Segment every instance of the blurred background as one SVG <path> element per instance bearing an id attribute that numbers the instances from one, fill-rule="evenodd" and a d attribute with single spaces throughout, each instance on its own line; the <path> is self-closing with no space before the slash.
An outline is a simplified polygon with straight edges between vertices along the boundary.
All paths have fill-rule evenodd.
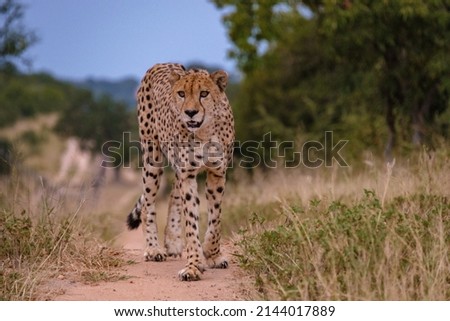
<path id="1" fill-rule="evenodd" d="M 247 170 L 235 167 L 230 174 L 231 188 L 229 202 L 246 199 L 229 210 L 230 217 L 240 217 L 228 229 L 247 219 L 261 201 L 270 204 L 259 211 L 270 216 L 277 212 L 271 202 L 287 199 L 294 193 L 302 204 L 311 197 L 338 199 L 338 195 L 354 195 L 373 183 L 377 196 L 388 197 L 388 184 L 369 175 L 384 173 L 385 162 L 407 165 L 417 161 L 420 166 L 403 177 L 412 177 L 425 169 L 431 173 L 435 165 L 429 162 L 438 152 L 442 171 L 430 176 L 447 181 L 442 176 L 449 162 L 450 104 L 450 0 L 360 0 L 196 0 L 134 1 L 88 0 L 0 0 L 0 206 L 4 208 L 1 224 L 6 224 L 10 214 L 23 211 L 31 213 L 37 209 L 61 208 L 69 212 L 96 213 L 89 225 L 106 240 L 116 239 L 124 227 L 124 220 L 141 191 L 136 146 L 138 139 L 135 106 L 135 93 L 140 80 L 148 68 L 158 62 L 179 62 L 188 67 L 202 67 L 212 71 L 223 68 L 231 75 L 227 91 L 235 115 L 237 138 L 241 143 L 251 141 L 250 148 L 261 157 L 250 161 L 242 148 L 236 148 L 235 165 L 244 157 Z M 333 131 L 333 142 L 349 141 L 339 152 L 348 166 L 345 173 L 333 168 L 309 168 L 299 166 L 287 174 L 270 176 L 261 159 L 276 159 L 278 169 L 283 170 L 286 161 L 296 158 L 306 142 L 313 141 L 325 144 L 325 132 Z M 109 168 L 100 166 L 103 160 L 112 160 L 104 153 L 106 141 L 116 141 L 122 144 L 107 147 L 116 157 Z M 367 174 L 360 185 L 353 183 L 355 173 Z M 288 151 L 280 150 L 286 140 L 294 145 Z M 316 150 L 315 158 L 328 157 L 326 151 Z M 410 185 L 403 182 L 398 191 L 411 191 Z M 167 195 L 170 177 L 162 188 L 162 196 Z M 338 182 L 349 183 L 339 190 Z M 428 178 L 419 181 L 430 183 L 434 179 Z M 431 194 L 429 187 L 419 190 Z"/>
<path id="2" fill-rule="evenodd" d="M 448 3 L 444 1 L 390 1 L 377 4 L 364 1 L 229 1 L 224 0 L 187 2 L 171 0 L 163 2 L 138 1 L 131 5 L 125 2 L 95 1 L 3 0 L 1 4 L 0 55 L 1 70 L 0 113 L 3 159 L 10 145 L 29 145 L 17 148 L 26 154 L 25 162 L 40 150 L 46 138 L 57 136 L 60 143 L 67 139 L 94 154 L 99 152 L 103 143 L 109 140 L 122 141 L 122 132 L 136 132 L 134 116 L 136 87 L 145 71 L 155 63 L 168 61 L 184 63 L 187 67 L 199 66 L 212 70 L 222 68 L 230 73 L 231 81 L 228 92 L 236 116 L 237 140 L 261 142 L 268 132 L 276 142 L 291 141 L 299 145 L 308 140 L 324 141 L 324 131 L 333 131 L 335 140 L 350 140 L 345 147 L 345 157 L 356 164 L 369 154 L 389 160 L 424 145 L 434 148 L 446 143 L 449 135 L 450 39 Z M 42 122 L 49 133 L 18 124 L 27 120 L 38 126 Z M 49 162 L 37 169 L 55 171 L 59 166 Z M 271 147 L 261 143 L 258 152 Z M 12 130 L 14 125 L 23 129 Z"/>

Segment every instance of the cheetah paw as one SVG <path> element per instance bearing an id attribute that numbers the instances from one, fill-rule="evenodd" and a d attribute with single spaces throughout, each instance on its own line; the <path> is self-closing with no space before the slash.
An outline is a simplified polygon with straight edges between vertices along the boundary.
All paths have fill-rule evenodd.
<path id="1" fill-rule="evenodd" d="M 203 268 L 199 268 L 195 266 L 191 265 L 183 269 L 178 272 L 178 275 L 181 281 L 195 281 L 200 280 L 200 277 L 204 270 Z"/>
<path id="2" fill-rule="evenodd" d="M 165 261 L 167 257 L 167 253 L 163 250 L 158 248 L 153 248 L 155 249 L 149 249 L 144 253 L 144 257 L 146 261 L 153 261 L 160 262 Z"/>
<path id="3" fill-rule="evenodd" d="M 223 256 L 219 256 L 215 258 L 213 258 L 211 257 L 207 259 L 207 263 L 210 268 L 214 268 L 223 269 L 228 268 L 229 264 L 227 258 Z"/>

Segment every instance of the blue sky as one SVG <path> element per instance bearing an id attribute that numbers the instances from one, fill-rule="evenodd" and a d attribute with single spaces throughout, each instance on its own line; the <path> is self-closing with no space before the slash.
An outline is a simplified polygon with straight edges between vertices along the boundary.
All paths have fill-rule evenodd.
<path id="1" fill-rule="evenodd" d="M 168 61 L 186 63 L 197 61 L 219 66 L 232 73 L 235 69 L 235 63 L 227 57 L 227 51 L 231 46 L 221 19 L 223 13 L 207 0 L 20 0 L 26 7 L 24 21 L 26 27 L 34 30 L 41 40 L 27 51 L 26 56 L 32 60 L 32 71 L 46 71 L 60 78 L 76 80 L 88 77 L 118 79 L 126 76 L 141 77 L 149 67 L 156 63 Z"/>

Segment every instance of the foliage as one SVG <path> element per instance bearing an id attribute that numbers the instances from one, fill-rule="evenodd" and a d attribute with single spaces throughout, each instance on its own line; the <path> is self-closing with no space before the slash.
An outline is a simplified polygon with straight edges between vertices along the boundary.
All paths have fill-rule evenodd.
<path id="1" fill-rule="evenodd" d="M 102 96 L 98 99 L 94 99 L 93 94 L 88 91 L 82 91 L 70 102 L 68 107 L 62 111 L 56 130 L 64 136 L 73 136 L 78 137 L 84 144 L 87 148 L 100 152 L 104 143 L 108 141 L 113 141 L 122 142 L 123 132 L 130 131 L 132 119 L 125 104 L 116 102 L 107 96 Z M 129 149 L 125 147 L 120 150 L 126 151 Z"/>
<path id="2" fill-rule="evenodd" d="M 79 88 L 69 83 L 58 80 L 47 74 L 24 75 L 16 72 L 12 73 L 0 72 L 0 127 L 5 127 L 13 124 L 19 119 L 32 117 L 44 113 L 57 112 L 59 116 L 56 131 L 64 136 L 74 136 L 83 141 L 85 146 L 100 152 L 101 146 L 108 140 L 122 141 L 123 133 L 131 130 L 135 114 L 130 112 L 125 104 L 116 102 L 108 96 L 101 96 L 97 98 L 88 90 Z M 126 152 L 127 148 L 120 149 Z"/>
<path id="3" fill-rule="evenodd" d="M 134 78 L 130 77 L 128 78 L 124 78 L 120 80 L 115 81 L 107 80 L 101 80 L 90 78 L 80 82 L 76 82 L 75 85 L 89 90 L 93 92 L 95 98 L 98 99 L 105 95 L 110 96 L 114 101 L 119 102 L 125 103 L 128 108 L 134 110 L 136 106 L 136 91 L 140 81 Z"/>
<path id="4" fill-rule="evenodd" d="M 213 0 L 217 7 L 225 9 L 224 23 L 235 46 L 230 53 L 245 74 L 241 94 L 236 101 L 238 138 L 260 141 L 262 136 L 269 131 L 279 140 L 294 140 L 299 133 L 306 133 L 306 139 L 321 136 L 324 130 L 334 130 L 346 139 L 353 137 L 371 137 L 370 146 L 377 151 L 389 135 L 387 150 L 388 157 L 397 138 L 413 137 L 400 140 L 401 146 L 410 141 L 415 144 L 431 143 L 434 136 L 447 135 L 448 120 L 442 118 L 449 106 L 450 90 L 448 79 L 450 60 L 448 53 L 450 49 L 450 4 L 446 1 L 407 1 L 391 0 L 387 2 L 361 1 L 346 1 L 254 0 L 248 1 L 226 0 Z M 368 141 L 353 141 L 356 154 L 368 146 Z"/>
<path id="5" fill-rule="evenodd" d="M 11 59 L 17 57 L 21 57 L 26 50 L 37 41 L 37 37 L 33 31 L 26 30 L 22 24 L 22 20 L 24 12 L 24 6 L 14 0 L 1 0 L 0 5 L 0 67 L 1 67 L 8 63 L 11 63 Z"/>
<path id="6" fill-rule="evenodd" d="M 424 138 L 433 133 L 433 125 L 438 115 L 448 108 L 450 96 L 450 84 L 447 77 L 450 72 L 450 42 L 450 4 L 449 0 L 433 1 L 415 0 L 417 1 L 389 1 L 388 5 L 379 2 L 367 1 L 348 2 L 347 6 L 339 8 L 331 1 L 325 1 L 324 10 L 320 15 L 322 17 L 321 30 L 331 44 L 332 52 L 340 61 L 351 63 L 356 70 L 367 70 L 375 75 L 378 92 L 384 99 L 387 121 L 390 132 L 391 145 L 395 143 L 396 135 L 395 116 L 394 111 L 407 116 L 411 125 L 412 139 L 414 144 L 424 143 Z M 392 146 L 388 145 L 388 154 Z"/>
<path id="7" fill-rule="evenodd" d="M 32 117 L 40 113 L 47 113 L 57 111 L 68 108 L 70 102 L 77 93 L 77 89 L 63 82 L 58 81 L 46 74 L 22 75 L 16 72 L 12 74 L 4 71 L 0 71 L 0 127 L 3 127 L 14 124 L 18 119 Z"/>

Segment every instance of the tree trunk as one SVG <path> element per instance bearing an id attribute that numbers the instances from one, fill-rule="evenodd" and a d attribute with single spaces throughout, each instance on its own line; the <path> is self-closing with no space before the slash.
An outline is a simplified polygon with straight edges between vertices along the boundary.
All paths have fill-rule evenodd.
<path id="1" fill-rule="evenodd" d="M 397 136 L 395 124 L 394 105 L 394 103 L 391 97 L 387 97 L 386 112 L 386 122 L 388 129 L 389 134 L 384 153 L 385 159 L 389 162 L 391 162 L 393 158 L 393 148 L 395 147 Z"/>
<path id="2" fill-rule="evenodd" d="M 413 109 L 412 120 L 412 128 L 413 132 L 412 137 L 412 143 L 417 146 L 422 145 L 427 133 L 426 118 L 430 116 L 430 111 L 437 92 L 437 88 L 434 84 L 428 91 L 422 103 L 418 105 L 418 107 Z"/>

